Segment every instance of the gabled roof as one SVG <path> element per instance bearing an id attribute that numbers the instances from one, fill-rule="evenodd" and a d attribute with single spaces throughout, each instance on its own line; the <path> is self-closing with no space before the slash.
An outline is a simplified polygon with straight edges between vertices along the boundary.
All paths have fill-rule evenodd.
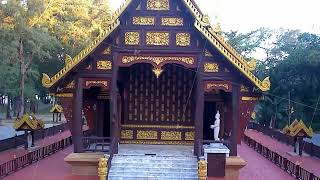
<path id="1" fill-rule="evenodd" d="M 224 39 L 219 33 L 213 31 L 213 28 L 211 27 L 207 16 L 204 16 L 200 11 L 194 0 L 182 0 L 185 5 L 189 9 L 195 20 L 194 26 L 210 43 L 214 47 L 221 53 L 225 56 L 228 61 L 233 65 L 243 74 L 254 84 L 262 91 L 269 91 L 271 84 L 268 76 L 262 81 L 257 78 L 251 71 L 255 69 L 255 63 L 249 63 L 228 43 Z M 119 18 L 127 8 L 134 0 L 126 0 L 114 13 L 112 16 L 107 18 L 107 24 L 110 24 L 104 32 L 98 36 L 98 37 L 90 46 L 86 48 L 61 70 L 55 75 L 51 78 L 47 75 L 43 73 L 42 83 L 44 87 L 49 88 L 55 84 L 78 64 L 84 60 L 91 52 L 95 50 L 98 45 L 105 39 L 118 27 L 120 23 Z"/>
<path id="2" fill-rule="evenodd" d="M 307 128 L 307 127 L 303 121 L 301 119 L 300 121 L 296 120 L 289 126 L 287 124 L 284 129 L 283 127 L 283 132 L 286 134 L 291 136 L 294 137 L 298 135 L 300 134 L 298 133 L 303 133 L 305 135 L 309 137 L 313 137 L 314 133 L 313 134 L 313 129 L 311 127 Z"/>
<path id="3" fill-rule="evenodd" d="M 26 114 L 22 116 L 22 118 L 16 120 L 13 126 L 16 130 L 31 130 L 42 129 L 44 128 L 44 124 L 42 120 L 40 119 L 38 119 L 33 115 Z"/>

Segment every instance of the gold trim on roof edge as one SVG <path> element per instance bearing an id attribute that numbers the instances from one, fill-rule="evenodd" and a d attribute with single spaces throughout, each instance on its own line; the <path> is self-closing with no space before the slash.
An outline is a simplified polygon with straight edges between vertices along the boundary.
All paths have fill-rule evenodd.
<path id="1" fill-rule="evenodd" d="M 71 60 L 73 61 L 69 63 L 65 66 L 55 75 L 51 78 L 46 74 L 43 73 L 42 82 L 43 87 L 48 88 L 49 88 L 57 82 L 73 68 L 84 59 L 94 50 L 100 45 L 103 40 L 107 38 L 120 24 L 120 22 L 118 19 L 112 24 L 97 37 L 91 44 L 80 52 L 76 57 Z"/>
<path id="2" fill-rule="evenodd" d="M 194 26 L 208 39 L 210 43 L 220 51 L 226 58 L 228 60 L 235 66 L 248 78 L 261 90 L 264 91 L 266 91 L 270 90 L 271 83 L 270 82 L 270 78 L 268 77 L 266 78 L 262 81 L 257 78 L 250 70 L 251 69 L 241 63 L 238 58 L 235 57 L 234 54 L 230 53 L 226 48 L 222 46 L 220 42 L 203 26 L 201 24 L 199 21 L 195 21 L 195 22 Z"/>
<path id="3" fill-rule="evenodd" d="M 227 42 L 224 39 L 218 32 L 210 31 L 209 31 L 216 39 L 220 44 L 222 46 L 232 54 L 245 66 L 249 67 L 249 65 L 247 61 L 243 58 L 241 54 L 240 54 Z M 200 24 L 201 23 L 202 26 L 211 28 L 212 29 L 213 29 L 207 21 L 208 21 L 207 16 L 201 14 L 194 4 L 191 0 L 183 0 L 183 1 L 187 7 L 191 12 L 196 19 L 197 22 L 198 20 Z M 255 69 L 249 68 L 250 71 L 250 69 L 254 70 Z"/>

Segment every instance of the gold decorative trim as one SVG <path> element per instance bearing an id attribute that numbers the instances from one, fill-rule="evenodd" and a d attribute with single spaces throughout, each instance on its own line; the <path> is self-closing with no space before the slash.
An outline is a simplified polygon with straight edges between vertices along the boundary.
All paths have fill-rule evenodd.
<path id="1" fill-rule="evenodd" d="M 100 70 L 112 70 L 112 62 L 110 61 L 100 60 L 98 61 L 97 62 L 97 69 Z"/>
<path id="2" fill-rule="evenodd" d="M 188 65 L 194 65 L 195 63 L 195 59 L 192 57 L 172 57 L 154 56 L 123 56 L 122 59 L 122 63 L 125 64 L 129 64 L 133 62 L 138 61 L 146 60 L 156 64 L 157 66 L 167 61 L 173 61 L 180 62 L 184 63 Z"/>
<path id="3" fill-rule="evenodd" d="M 173 131 L 161 131 L 161 140 L 182 140 L 182 134 L 181 132 Z"/>
<path id="4" fill-rule="evenodd" d="M 147 10 L 170 10 L 169 0 L 148 0 L 147 3 Z"/>
<path id="5" fill-rule="evenodd" d="M 114 21 L 114 23 L 107 27 L 107 29 L 102 32 L 91 44 L 80 52 L 76 57 L 72 59 L 72 62 L 71 62 L 65 66 L 55 75 L 51 78 L 46 74 L 43 74 L 42 81 L 42 83 L 43 87 L 48 88 L 52 87 L 56 82 L 57 82 L 64 76 L 72 69 L 78 64 L 83 61 L 86 57 L 98 47 L 98 45 L 102 43 L 104 39 L 105 39 L 120 25 L 120 21 L 118 19 Z"/>
<path id="6" fill-rule="evenodd" d="M 179 18 L 165 17 L 166 18 L 161 18 L 161 25 L 164 26 L 183 26 L 184 24 L 184 20 L 183 18 Z"/>
<path id="7" fill-rule="evenodd" d="M 133 17 L 133 25 L 155 25 L 155 18 L 153 17 Z"/>
<path id="8" fill-rule="evenodd" d="M 252 59 L 248 62 L 247 62 L 249 70 L 252 71 L 254 71 L 255 70 L 257 66 L 257 62 L 256 59 Z"/>
<path id="9" fill-rule="evenodd" d="M 123 128 L 154 128 L 169 129 L 195 129 L 195 127 L 193 126 L 182 126 L 176 125 L 178 126 L 161 125 L 134 125 L 124 124 L 120 126 Z"/>
<path id="10" fill-rule="evenodd" d="M 268 76 L 264 81 L 261 82 L 253 73 L 252 73 L 248 67 L 248 65 L 241 62 L 242 61 L 238 59 L 240 58 L 236 56 L 232 53 L 220 43 L 215 36 L 208 31 L 205 27 L 203 27 L 199 21 L 196 21 L 194 25 L 209 41 L 212 45 L 218 49 L 226 58 L 229 62 L 230 62 L 236 67 L 262 91 L 266 91 L 270 90 L 270 85 L 271 87 L 270 81 Z M 186 1 L 188 0 L 183 0 Z"/>
<path id="11" fill-rule="evenodd" d="M 193 141 L 190 142 L 186 141 L 169 141 L 153 140 L 121 140 L 120 143 L 123 144 L 141 144 L 158 145 L 186 145 L 188 146 L 193 145 Z"/>
<path id="12" fill-rule="evenodd" d="M 140 41 L 140 36 L 139 32 L 125 32 L 125 44 L 128 45 L 139 45 Z"/>
<path id="13" fill-rule="evenodd" d="M 169 46 L 170 40 L 170 36 L 169 32 L 147 32 L 146 35 L 146 43 L 147 45 L 164 46 Z"/>
<path id="14" fill-rule="evenodd" d="M 219 65 L 216 63 L 210 63 L 206 62 L 205 64 L 204 62 L 204 72 L 213 73 L 219 72 Z"/>
<path id="15" fill-rule="evenodd" d="M 249 88 L 243 85 L 241 85 L 240 90 L 240 92 L 249 92 Z"/>
<path id="16" fill-rule="evenodd" d="M 53 95 L 56 97 L 68 98 L 72 98 L 73 97 L 73 93 L 58 93 Z"/>
<path id="17" fill-rule="evenodd" d="M 95 85 L 101 85 L 105 87 L 108 87 L 108 81 L 103 81 L 91 80 L 93 81 L 89 80 L 91 81 L 86 81 L 85 83 L 85 87 L 89 87 Z"/>
<path id="18" fill-rule="evenodd" d="M 208 89 L 214 89 L 219 88 L 217 89 L 222 88 L 227 90 L 231 90 L 231 86 L 230 88 L 229 84 L 225 83 L 209 83 L 206 85 L 206 89 L 210 90 Z"/>
<path id="19" fill-rule="evenodd" d="M 124 139 L 133 139 L 133 130 L 121 130 L 121 138 Z"/>
<path id="20" fill-rule="evenodd" d="M 192 140 L 193 141 L 195 136 L 195 132 L 185 132 L 185 140 Z"/>
<path id="21" fill-rule="evenodd" d="M 157 131 L 146 131 L 138 130 L 137 133 L 137 139 L 141 139 L 139 140 L 144 139 L 149 140 L 158 139 L 157 136 Z"/>
<path id="22" fill-rule="evenodd" d="M 213 57 L 213 56 L 206 48 L 204 55 L 207 57 Z"/>
<path id="23" fill-rule="evenodd" d="M 66 85 L 66 88 L 69 89 L 74 89 L 75 87 L 75 81 L 71 81 L 70 83 Z"/>
<path id="24" fill-rule="evenodd" d="M 256 101 L 260 99 L 259 97 L 242 97 L 241 100 L 244 101 Z"/>
<path id="25" fill-rule="evenodd" d="M 189 33 L 177 33 L 176 36 L 176 44 L 177 46 L 181 46 L 185 47 L 186 46 L 190 46 L 191 37 Z"/>
<path id="26" fill-rule="evenodd" d="M 104 55 L 110 55 L 112 51 L 112 49 L 111 45 L 107 47 L 102 53 Z"/>

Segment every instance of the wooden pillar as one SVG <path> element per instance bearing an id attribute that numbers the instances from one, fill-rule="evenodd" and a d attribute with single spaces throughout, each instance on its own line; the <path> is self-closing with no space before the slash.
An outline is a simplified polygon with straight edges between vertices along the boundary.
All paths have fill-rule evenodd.
<path id="1" fill-rule="evenodd" d="M 194 155 L 198 156 L 202 156 L 201 151 L 203 143 L 203 123 L 204 103 L 204 98 L 203 79 L 203 66 L 201 61 L 200 62 L 196 79 L 196 89 L 195 98 L 196 102 L 194 118 L 195 124 L 195 134 L 194 151 Z M 201 60 L 201 57 L 199 55 L 199 60 Z"/>
<path id="2" fill-rule="evenodd" d="M 231 150 L 230 155 L 233 156 L 237 156 L 237 141 L 239 134 L 239 95 L 240 89 L 239 85 L 235 84 L 233 84 L 232 89 L 232 126 L 231 143 Z"/>
<path id="3" fill-rule="evenodd" d="M 77 153 L 82 153 L 83 151 L 82 138 L 83 134 L 82 129 L 82 114 L 83 94 L 83 80 L 82 78 L 78 78 L 76 81 L 76 90 L 73 98 L 73 102 L 72 121 L 72 138 L 74 146 L 74 152 Z"/>
<path id="4" fill-rule="evenodd" d="M 118 141 L 120 138 L 120 131 L 118 113 L 118 104 L 117 106 L 118 98 L 118 90 L 117 86 L 118 76 L 118 71 L 119 67 L 117 62 L 118 54 L 119 53 L 115 53 L 114 58 L 112 70 L 112 80 L 110 96 L 110 118 L 111 136 L 112 138 L 116 138 Z"/>

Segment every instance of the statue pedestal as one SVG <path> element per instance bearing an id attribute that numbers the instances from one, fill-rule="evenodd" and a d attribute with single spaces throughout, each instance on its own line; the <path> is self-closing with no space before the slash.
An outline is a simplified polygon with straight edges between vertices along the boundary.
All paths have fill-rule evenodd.
<path id="1" fill-rule="evenodd" d="M 64 160 L 64 161 L 71 165 L 72 173 L 72 175 L 84 175 L 86 176 L 91 175 L 98 175 L 98 165 L 100 158 L 104 157 L 104 154 L 102 153 L 70 153 Z"/>
<path id="2" fill-rule="evenodd" d="M 204 153 L 205 159 L 207 162 L 207 169 L 208 177 L 225 177 L 226 167 L 226 157 L 229 157 L 230 150 L 225 146 L 221 143 L 212 143 L 209 145 L 204 145 Z"/>

